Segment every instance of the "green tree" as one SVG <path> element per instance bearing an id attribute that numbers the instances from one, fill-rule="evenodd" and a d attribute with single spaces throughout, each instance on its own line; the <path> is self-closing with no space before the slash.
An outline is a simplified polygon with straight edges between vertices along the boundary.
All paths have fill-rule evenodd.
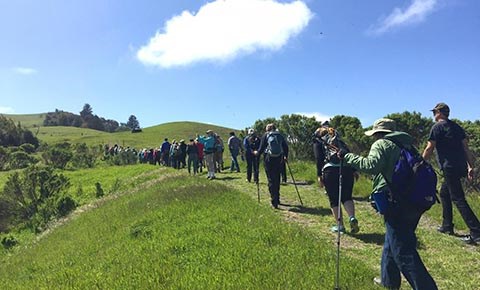
<path id="1" fill-rule="evenodd" d="M 80 111 L 80 115 L 84 121 L 89 117 L 93 116 L 93 109 L 87 102 L 83 107 L 82 111 Z"/>
<path id="2" fill-rule="evenodd" d="M 136 116 L 135 115 L 131 115 L 128 120 L 127 125 L 131 130 L 136 130 L 140 128 L 139 121 L 138 121 Z"/>
<path id="3" fill-rule="evenodd" d="M 413 137 L 414 141 L 414 145 L 421 150 L 425 146 L 426 142 L 430 129 L 434 123 L 431 118 L 422 117 L 421 113 L 415 112 L 410 112 L 406 111 L 402 113 L 395 113 L 387 115 L 386 117 L 395 121 L 397 126 L 397 130 L 405 132 L 409 134 Z"/>
<path id="4" fill-rule="evenodd" d="M 359 154 L 365 154 L 369 149 L 372 143 L 372 140 L 364 134 L 365 130 L 362 126 L 360 121 L 358 118 L 349 116 L 341 115 L 335 115 L 330 121 L 330 126 L 336 129 L 340 134 L 342 138 L 352 152 Z"/>

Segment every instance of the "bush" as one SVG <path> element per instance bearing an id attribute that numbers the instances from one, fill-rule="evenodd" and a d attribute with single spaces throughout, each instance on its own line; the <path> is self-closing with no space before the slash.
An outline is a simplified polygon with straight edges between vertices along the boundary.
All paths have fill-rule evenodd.
<path id="1" fill-rule="evenodd" d="M 103 197 L 104 196 L 104 192 L 100 183 L 98 182 L 95 183 L 96 191 L 96 197 L 99 198 Z"/>
<path id="2" fill-rule="evenodd" d="M 65 168 L 68 162 L 72 159 L 73 155 L 73 154 L 70 150 L 70 145 L 67 143 L 61 143 L 63 144 L 58 144 L 54 146 L 47 149 L 42 155 L 47 165 L 50 165 L 56 168 L 63 169 Z"/>
<path id="3" fill-rule="evenodd" d="M 1 241 L 0 241 L 4 249 L 8 249 L 7 250 L 17 245 L 18 243 L 18 241 L 13 235 L 9 234 L 10 235 L 6 235 L 1 238 Z"/>
<path id="4" fill-rule="evenodd" d="M 18 151 L 10 154 L 8 158 L 8 169 L 20 169 L 25 168 L 38 162 L 38 160 L 34 157 L 28 154 L 23 151 Z"/>
<path id="5" fill-rule="evenodd" d="M 67 215 L 74 210 L 78 205 L 75 200 L 71 197 L 67 195 L 60 198 L 57 202 L 57 216 L 59 217 L 63 217 Z"/>
<path id="6" fill-rule="evenodd" d="M 73 156 L 71 160 L 74 167 L 77 168 L 93 168 L 97 159 L 99 152 L 98 148 L 96 147 L 89 148 L 85 143 L 79 143 L 81 144 L 76 144 L 74 147 L 74 152 Z"/>
<path id="7" fill-rule="evenodd" d="M 22 149 L 25 153 L 30 154 L 34 153 L 36 149 L 34 145 L 27 143 L 20 145 L 20 149 Z"/>
<path id="8" fill-rule="evenodd" d="M 56 201 L 58 197 L 63 195 L 70 185 L 68 178 L 60 174 L 56 174 L 52 167 L 44 167 L 31 166 L 21 173 L 17 172 L 10 175 L 0 196 L 0 204 L 9 209 L 4 218 L 8 221 L 7 227 L 25 225 L 29 228 L 39 232 L 49 221 L 57 215 Z"/>

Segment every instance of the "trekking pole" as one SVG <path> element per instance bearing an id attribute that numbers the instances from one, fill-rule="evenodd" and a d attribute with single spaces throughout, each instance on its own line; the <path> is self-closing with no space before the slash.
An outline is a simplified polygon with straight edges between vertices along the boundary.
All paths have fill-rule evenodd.
<path id="1" fill-rule="evenodd" d="M 300 195 L 297 187 L 296 182 L 294 178 L 293 174 L 289 165 L 289 163 L 285 158 L 285 161 L 289 170 L 291 177 L 293 182 L 299 199 L 302 206 L 303 206 L 303 202 Z"/>
<path id="2" fill-rule="evenodd" d="M 258 180 L 256 181 L 257 189 L 258 203 L 260 203 L 260 190 L 259 181 Z"/>
<path id="3" fill-rule="evenodd" d="M 339 282 L 340 270 L 340 241 L 341 233 L 340 229 L 341 221 L 341 207 L 342 185 L 342 174 L 343 160 L 340 160 L 339 175 L 339 190 L 338 201 L 337 222 L 337 248 L 336 267 L 335 290 L 340 290 Z"/>
<path id="4" fill-rule="evenodd" d="M 260 203 L 260 192 L 259 179 L 258 172 L 257 174 L 258 170 L 258 165 L 257 167 L 257 172 L 256 173 L 255 170 L 255 165 L 257 161 L 257 158 L 259 157 L 254 157 L 253 161 L 254 163 L 252 164 L 254 177 L 254 179 L 256 174 L 257 176 L 256 181 L 257 191 L 258 203 Z"/>

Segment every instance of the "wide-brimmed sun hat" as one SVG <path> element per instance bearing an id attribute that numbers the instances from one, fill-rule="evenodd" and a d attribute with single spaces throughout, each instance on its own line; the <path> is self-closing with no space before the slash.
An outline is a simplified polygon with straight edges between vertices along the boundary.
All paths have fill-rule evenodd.
<path id="1" fill-rule="evenodd" d="M 381 132 L 386 133 L 390 133 L 396 130 L 396 125 L 395 121 L 390 119 L 384 118 L 375 121 L 373 125 L 372 129 L 365 132 L 365 135 L 370 136 L 375 135 L 373 134 Z"/>

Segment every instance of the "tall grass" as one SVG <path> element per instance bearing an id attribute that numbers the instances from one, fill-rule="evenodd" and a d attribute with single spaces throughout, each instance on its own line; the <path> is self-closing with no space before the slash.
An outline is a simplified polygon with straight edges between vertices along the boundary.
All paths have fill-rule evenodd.
<path id="1" fill-rule="evenodd" d="M 332 289 L 335 270 L 335 251 L 329 243 L 296 224 L 284 222 L 280 215 L 263 206 L 258 206 L 255 201 L 242 193 L 219 184 L 208 183 L 202 179 L 181 177 L 169 179 L 149 189 L 133 195 L 126 195 L 115 201 L 80 216 L 16 255 L 5 257 L 0 262 L 0 288 L 5 289 L 228 289 Z M 342 256 L 342 289 L 370 289 L 373 273 L 361 261 Z"/>

